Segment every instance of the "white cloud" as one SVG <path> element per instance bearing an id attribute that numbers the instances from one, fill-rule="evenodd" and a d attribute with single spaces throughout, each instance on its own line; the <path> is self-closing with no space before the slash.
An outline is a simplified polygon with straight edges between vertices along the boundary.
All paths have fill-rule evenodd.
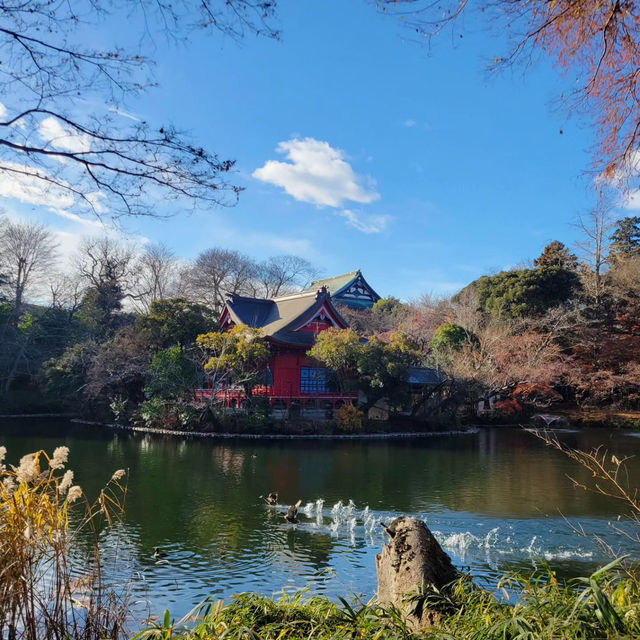
<path id="1" fill-rule="evenodd" d="M 415 120 L 411 119 L 406 119 L 403 125 L 409 128 L 415 127 L 417 123 L 416 122 Z"/>
<path id="2" fill-rule="evenodd" d="M 74 205 L 74 199 L 71 194 L 64 189 L 48 182 L 52 179 L 51 175 L 42 170 L 27 166 L 9 162 L 4 162 L 0 168 L 0 197 L 15 198 L 26 204 L 47 206 L 56 209 L 67 209 Z"/>
<path id="3" fill-rule="evenodd" d="M 77 221 L 84 220 L 78 216 L 67 211 L 76 205 L 77 203 L 70 184 L 66 181 L 56 177 L 44 170 L 27 165 L 9 162 L 5 162 L 0 165 L 0 198 L 14 198 L 25 204 L 47 207 L 58 215 Z M 106 196 L 101 190 L 85 194 L 84 198 L 97 214 L 105 213 L 106 209 L 101 202 Z"/>
<path id="4" fill-rule="evenodd" d="M 56 229 L 52 230 L 58 246 L 58 268 L 60 272 L 74 273 L 76 261 L 83 243 L 87 239 L 105 236 L 121 243 L 130 245 L 138 249 L 142 249 L 150 242 L 149 238 L 139 235 L 129 235 L 115 228 L 99 223 L 88 223 L 83 218 L 75 221 L 78 226 L 72 226 L 67 229 Z"/>
<path id="5" fill-rule="evenodd" d="M 85 194 L 86 199 L 92 207 L 95 212 L 99 214 L 105 212 L 106 208 L 102 204 L 101 199 L 106 198 L 106 194 L 100 191 L 96 191 Z"/>
<path id="6" fill-rule="evenodd" d="M 636 189 L 629 192 L 626 196 L 622 206 L 624 209 L 636 211 L 640 210 L 640 189 Z"/>
<path id="7" fill-rule="evenodd" d="M 379 233 L 385 229 L 391 220 L 391 216 L 385 215 L 362 214 L 346 209 L 340 212 L 336 212 L 336 214 L 346 219 L 349 225 L 366 234 Z"/>
<path id="8" fill-rule="evenodd" d="M 53 231 L 58 247 L 58 269 L 62 272 L 71 272 L 83 241 L 85 237 L 81 232 L 75 231 L 66 231 L 57 229 Z"/>
<path id="9" fill-rule="evenodd" d="M 310 138 L 295 138 L 278 144 L 277 151 L 285 155 L 290 162 L 268 161 L 263 167 L 256 169 L 252 175 L 259 180 L 282 187 L 287 193 L 297 200 L 321 206 L 341 207 L 345 201 L 368 203 L 378 200 L 380 196 L 375 190 L 374 184 L 363 186 L 362 179 L 345 160 L 343 150 L 331 148 L 328 143 Z"/>
<path id="10" fill-rule="evenodd" d="M 48 117 L 41 122 L 38 130 L 41 137 L 46 143 L 58 148 L 75 153 L 90 152 L 90 137 L 85 134 L 78 134 L 68 128 L 65 128 L 56 118 Z"/>

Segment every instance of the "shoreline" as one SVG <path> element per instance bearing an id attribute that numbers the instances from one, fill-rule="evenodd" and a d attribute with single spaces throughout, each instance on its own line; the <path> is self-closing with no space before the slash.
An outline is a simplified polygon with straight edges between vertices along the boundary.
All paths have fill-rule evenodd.
<path id="1" fill-rule="evenodd" d="M 63 418 L 72 419 L 78 414 L 74 413 L 38 413 L 36 414 L 0 414 L 0 419 L 7 419 L 30 418 Z"/>
<path id="2" fill-rule="evenodd" d="M 117 423 L 105 423 L 76 418 L 69 420 L 73 423 L 105 427 L 116 430 L 120 430 L 161 435 L 168 435 L 185 437 L 232 439 L 271 440 L 355 440 L 370 439 L 382 439 L 428 437 L 443 435 L 472 435 L 478 433 L 480 429 L 476 427 L 465 430 L 456 430 L 425 432 L 405 432 L 346 434 L 262 434 L 240 433 L 223 433 L 188 431 L 153 428 L 131 426 Z"/>

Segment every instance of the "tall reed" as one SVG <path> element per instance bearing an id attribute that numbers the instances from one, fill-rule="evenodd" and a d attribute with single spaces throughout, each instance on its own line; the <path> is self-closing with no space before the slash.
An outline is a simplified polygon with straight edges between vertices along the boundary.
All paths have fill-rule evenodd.
<path id="1" fill-rule="evenodd" d="M 6 448 L 0 446 L 0 640 L 82 639 L 87 640 L 117 639 L 124 636 L 123 627 L 127 610 L 126 594 L 107 588 L 103 581 L 99 536 L 105 525 L 110 525 L 123 514 L 126 495 L 125 470 L 116 471 L 93 503 L 87 499 L 80 486 L 73 484 L 73 471 L 65 469 L 69 452 L 68 447 L 57 447 L 50 457 L 44 450 L 23 456 L 18 466 L 5 466 Z"/>

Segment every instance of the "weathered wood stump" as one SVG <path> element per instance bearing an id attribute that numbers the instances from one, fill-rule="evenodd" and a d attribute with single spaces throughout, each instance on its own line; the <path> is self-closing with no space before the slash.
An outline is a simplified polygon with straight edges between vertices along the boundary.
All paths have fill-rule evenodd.
<path id="1" fill-rule="evenodd" d="M 425 587 L 431 585 L 440 590 L 455 581 L 458 574 L 451 561 L 424 522 L 415 518 L 400 516 L 386 529 L 391 537 L 389 543 L 383 546 L 382 552 L 376 556 L 376 563 L 378 583 L 378 602 L 382 605 L 392 605 L 404 613 L 408 622 L 415 628 L 435 623 L 437 615 L 425 608 L 414 613 L 415 605 L 407 601 L 407 597 L 423 591 Z"/>

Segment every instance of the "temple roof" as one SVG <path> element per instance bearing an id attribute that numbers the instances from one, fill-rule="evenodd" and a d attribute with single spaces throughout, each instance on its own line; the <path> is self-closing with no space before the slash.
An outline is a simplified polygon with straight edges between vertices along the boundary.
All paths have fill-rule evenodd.
<path id="1" fill-rule="evenodd" d="M 295 345 L 310 346 L 314 343 L 315 333 L 307 331 L 297 331 L 300 327 L 313 320 L 321 311 L 324 307 L 340 327 L 345 329 L 348 325 L 340 315 L 331 302 L 331 296 L 325 288 L 315 291 L 305 291 L 300 293 L 269 299 L 250 298 L 233 294 L 227 299 L 226 308 L 231 319 L 236 324 L 244 324 L 254 328 L 260 328 L 264 336 L 272 338 L 276 341 Z"/>
<path id="2" fill-rule="evenodd" d="M 443 382 L 446 378 L 442 372 L 436 369 L 417 366 L 410 366 L 408 372 L 408 381 L 410 384 L 425 385 L 437 385 Z"/>
<path id="3" fill-rule="evenodd" d="M 346 305 L 355 308 L 364 308 L 371 307 L 380 297 L 371 286 L 367 283 L 359 269 L 348 273 L 324 279 L 313 281 L 309 288 L 309 291 L 314 291 L 324 286 L 334 298 L 334 302 Z"/>
<path id="4" fill-rule="evenodd" d="M 345 274 L 318 280 L 312 282 L 308 290 L 316 290 L 324 286 L 330 293 L 333 296 L 340 292 L 346 288 L 357 279 L 358 275 L 362 275 L 359 269 Z"/>

